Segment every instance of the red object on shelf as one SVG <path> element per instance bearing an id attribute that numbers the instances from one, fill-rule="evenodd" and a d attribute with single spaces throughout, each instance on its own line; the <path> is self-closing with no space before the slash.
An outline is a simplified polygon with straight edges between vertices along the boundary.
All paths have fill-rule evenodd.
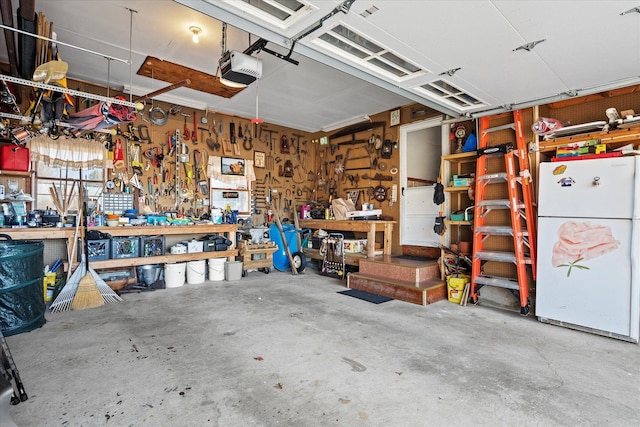
<path id="1" fill-rule="evenodd" d="M 23 171 L 28 172 L 30 168 L 30 153 L 28 148 L 13 144 L 5 144 L 0 147 L 0 170 Z"/>
<path id="2" fill-rule="evenodd" d="M 613 151 L 611 152 L 595 154 L 590 154 L 574 156 L 569 156 L 555 157 L 551 158 L 551 162 L 561 162 L 577 160 L 585 160 L 592 159 L 609 158 L 618 157 L 622 156 L 622 151 Z"/>

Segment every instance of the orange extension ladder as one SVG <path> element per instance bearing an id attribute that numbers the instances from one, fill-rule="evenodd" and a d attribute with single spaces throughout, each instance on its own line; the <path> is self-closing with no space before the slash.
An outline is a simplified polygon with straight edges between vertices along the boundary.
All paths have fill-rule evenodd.
<path id="1" fill-rule="evenodd" d="M 527 265 L 531 265 L 531 273 L 534 281 L 536 272 L 536 236 L 532 197 L 532 187 L 527 146 L 522 125 L 522 111 L 513 111 L 514 123 L 489 129 L 489 117 L 480 118 L 479 128 L 478 155 L 476 163 L 476 176 L 472 268 L 471 301 L 477 304 L 480 288 L 485 285 L 506 288 L 519 295 L 521 314 L 527 315 L 529 311 L 529 282 L 527 272 Z M 484 274 L 483 267 L 487 261 L 514 263 L 516 267 L 517 278 L 510 278 Z M 513 236 L 514 252 L 485 250 L 485 240 L 492 235 L 497 236 Z M 516 147 L 511 143 L 490 147 L 488 143 L 489 133 L 505 129 L 514 129 L 516 138 Z M 489 212 L 496 209 L 509 209 L 511 225 L 485 225 Z M 487 186 L 493 184 L 506 184 L 508 188 L 508 199 L 487 199 Z M 504 156 L 505 172 L 487 173 L 487 157 Z M 516 156 L 518 167 L 516 171 Z"/>

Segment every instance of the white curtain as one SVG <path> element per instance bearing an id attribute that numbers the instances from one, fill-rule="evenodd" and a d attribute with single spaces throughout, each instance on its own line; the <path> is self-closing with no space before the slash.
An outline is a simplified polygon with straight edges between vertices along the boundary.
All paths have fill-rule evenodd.
<path id="1" fill-rule="evenodd" d="M 103 142 L 96 141 L 78 138 L 71 138 L 61 137 L 55 140 L 46 135 L 40 135 L 31 139 L 27 144 L 30 151 L 31 160 L 36 162 L 40 161 L 51 166 L 77 168 L 107 168 L 108 153 Z"/>

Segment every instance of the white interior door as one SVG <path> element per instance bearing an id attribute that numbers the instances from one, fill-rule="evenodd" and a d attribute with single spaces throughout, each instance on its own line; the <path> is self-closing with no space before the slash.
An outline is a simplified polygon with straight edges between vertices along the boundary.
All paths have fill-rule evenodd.
<path id="1" fill-rule="evenodd" d="M 444 144 L 448 142 L 448 133 L 445 126 L 441 126 L 441 118 L 436 118 L 410 124 L 400 127 L 400 227 L 400 244 L 405 245 L 437 247 L 440 243 L 440 236 L 433 231 L 435 219 L 438 215 L 439 206 L 433 203 L 434 185 L 439 175 L 440 161 Z"/>

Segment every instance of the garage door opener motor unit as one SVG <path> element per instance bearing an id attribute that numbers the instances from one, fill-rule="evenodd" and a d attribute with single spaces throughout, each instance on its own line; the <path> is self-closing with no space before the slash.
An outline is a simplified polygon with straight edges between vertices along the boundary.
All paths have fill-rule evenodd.
<path id="1" fill-rule="evenodd" d="M 221 72 L 221 76 L 223 79 L 242 84 L 249 84 L 262 76 L 262 60 L 243 53 L 238 51 L 227 51 L 220 59 L 219 63 Z"/>

